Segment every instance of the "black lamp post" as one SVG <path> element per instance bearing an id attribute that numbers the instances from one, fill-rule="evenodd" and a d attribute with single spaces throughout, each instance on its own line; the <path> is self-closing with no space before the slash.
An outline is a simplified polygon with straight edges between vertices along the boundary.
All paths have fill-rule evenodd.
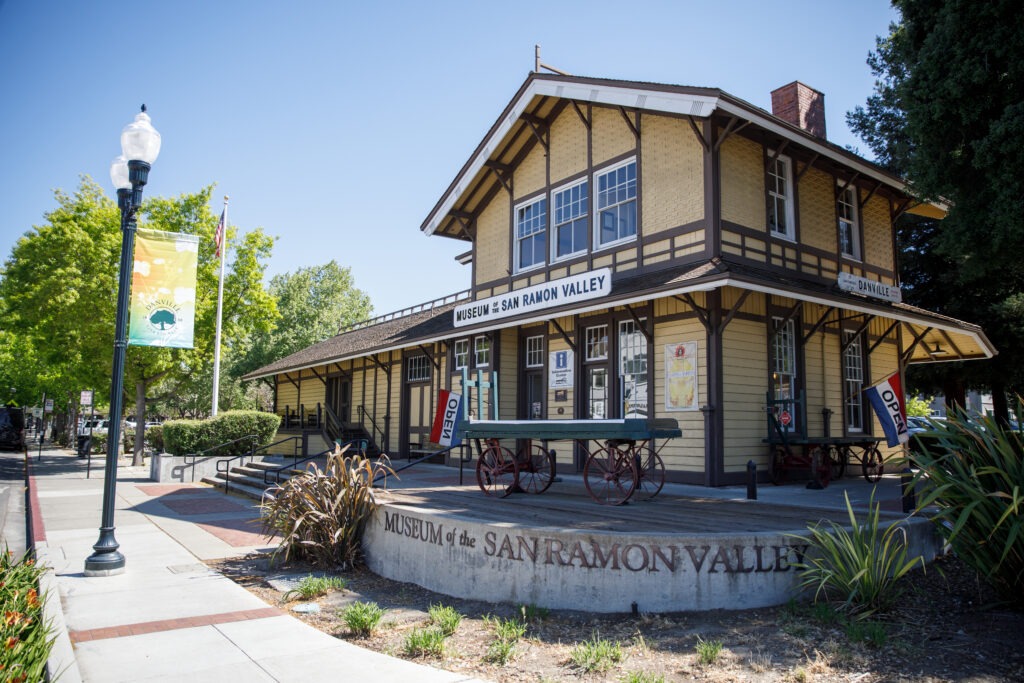
<path id="1" fill-rule="evenodd" d="M 121 249 L 110 404 L 110 424 L 108 432 L 108 448 L 106 457 L 102 517 L 98 541 L 93 545 L 94 553 L 85 560 L 85 576 L 108 576 L 122 573 L 125 568 L 125 558 L 120 552 L 114 533 L 114 513 L 116 489 L 117 460 L 120 447 L 123 380 L 127 340 L 127 324 L 137 213 L 151 166 L 159 154 L 161 142 L 160 134 L 153 128 L 144 104 L 142 110 L 121 132 L 122 154 L 111 165 L 111 178 L 117 190 L 118 204 L 121 214 L 122 245 Z"/>

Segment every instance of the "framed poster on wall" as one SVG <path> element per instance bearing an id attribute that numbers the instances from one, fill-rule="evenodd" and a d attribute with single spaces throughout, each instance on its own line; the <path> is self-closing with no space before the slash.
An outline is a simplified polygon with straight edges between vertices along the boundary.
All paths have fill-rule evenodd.
<path id="1" fill-rule="evenodd" d="M 698 409 L 698 384 L 697 341 L 665 344 L 665 367 L 666 371 L 665 406 L 666 411 L 686 411 Z"/>

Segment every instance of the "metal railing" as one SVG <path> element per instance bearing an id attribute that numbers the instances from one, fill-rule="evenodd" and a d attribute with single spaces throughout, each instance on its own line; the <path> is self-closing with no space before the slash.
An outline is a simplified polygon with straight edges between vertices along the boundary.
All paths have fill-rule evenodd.
<path id="1" fill-rule="evenodd" d="M 380 445 L 381 449 L 386 447 L 386 432 L 380 429 L 373 418 L 368 412 L 363 405 L 359 405 L 358 410 L 362 418 L 364 423 L 368 421 L 371 427 L 370 434 L 371 440 Z M 381 437 L 379 440 L 376 436 L 379 431 Z"/>
<path id="2" fill-rule="evenodd" d="M 300 459 L 296 458 L 293 463 L 270 469 L 264 471 L 264 485 L 270 485 L 281 484 L 281 474 L 286 471 L 294 471 L 300 465 L 325 456 L 333 452 L 333 449 L 329 449 L 313 455 L 308 455 Z M 365 439 L 356 439 L 344 443 L 336 442 L 343 449 L 347 447 L 355 445 L 358 453 L 364 458 L 369 442 Z M 274 481 L 269 480 L 273 474 Z"/>
<path id="3" fill-rule="evenodd" d="M 391 473 L 396 474 L 437 456 L 448 453 L 460 448 L 464 449 L 459 457 L 460 464 L 459 473 L 459 484 L 462 485 L 463 481 L 463 464 L 472 460 L 472 453 L 469 448 L 469 444 L 464 442 L 428 453 L 397 468 L 393 468 Z M 386 478 L 387 473 L 380 473 L 373 480 L 373 484 L 382 479 Z M 467 451 L 470 456 L 467 460 L 466 456 Z"/>
<path id="4" fill-rule="evenodd" d="M 185 454 L 183 458 L 182 470 L 190 467 L 192 470 L 191 482 L 195 482 L 195 467 L 198 460 L 213 457 L 210 453 L 234 444 L 246 441 L 251 441 L 249 453 L 246 453 L 230 458 L 233 459 L 250 455 L 254 452 L 258 441 L 258 436 L 254 434 L 250 434 L 233 440 L 216 445 L 195 453 Z M 220 461 L 218 461 L 218 472 L 220 471 L 219 467 Z M 182 471 L 182 481 L 184 476 Z"/>

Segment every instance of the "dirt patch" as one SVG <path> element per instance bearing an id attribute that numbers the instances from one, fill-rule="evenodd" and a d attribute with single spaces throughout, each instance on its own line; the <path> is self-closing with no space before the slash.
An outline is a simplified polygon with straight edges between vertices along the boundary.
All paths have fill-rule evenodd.
<path id="1" fill-rule="evenodd" d="M 316 600 L 320 613 L 294 615 L 324 632 L 373 650 L 492 681 L 670 681 L 683 680 L 768 682 L 772 681 L 868 683 L 882 682 L 931 683 L 962 681 L 993 683 L 1024 681 L 1024 614 L 996 604 L 993 593 L 960 561 L 949 556 L 910 576 L 901 606 L 892 613 L 850 625 L 822 606 L 796 605 L 750 610 L 627 615 L 602 615 L 560 610 L 548 611 L 450 598 L 411 584 L 386 580 L 363 569 L 341 573 L 348 587 Z M 281 603 L 282 593 L 268 586 L 267 574 L 311 572 L 310 568 L 298 564 L 270 569 L 263 555 L 207 563 L 269 603 L 289 610 L 297 601 Z M 456 632 L 446 640 L 442 656 L 414 657 L 405 654 L 408 635 L 427 624 L 430 605 L 451 606 L 464 616 Z M 359 600 L 376 602 L 387 611 L 376 633 L 368 638 L 353 638 L 339 613 L 346 605 Z M 528 627 L 504 665 L 496 662 L 494 618 L 525 618 Z M 583 641 L 605 641 L 609 655 L 619 654 L 618 661 L 602 660 L 608 669 L 588 671 L 580 662 Z M 722 650 L 711 661 L 705 659 L 719 642 Z"/>

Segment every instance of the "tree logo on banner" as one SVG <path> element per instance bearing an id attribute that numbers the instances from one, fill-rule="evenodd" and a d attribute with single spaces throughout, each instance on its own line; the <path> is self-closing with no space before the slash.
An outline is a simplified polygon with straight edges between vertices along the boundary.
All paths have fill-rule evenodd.
<path id="1" fill-rule="evenodd" d="M 179 321 L 178 308 L 172 302 L 158 300 L 151 305 L 147 311 L 146 318 L 147 322 L 153 331 L 164 333 L 172 331 Z"/>

